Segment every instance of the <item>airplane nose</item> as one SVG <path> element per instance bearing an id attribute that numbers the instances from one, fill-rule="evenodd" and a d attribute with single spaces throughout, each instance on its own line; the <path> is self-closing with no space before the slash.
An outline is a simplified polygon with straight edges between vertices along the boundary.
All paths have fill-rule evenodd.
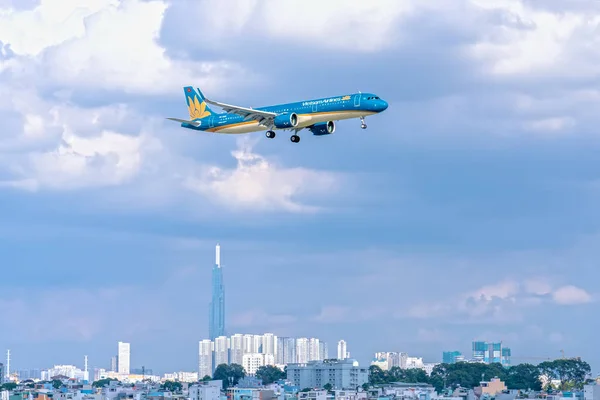
<path id="1" fill-rule="evenodd" d="M 388 107 L 388 103 L 386 101 L 382 100 L 381 101 L 380 110 L 383 111 L 387 109 Z"/>

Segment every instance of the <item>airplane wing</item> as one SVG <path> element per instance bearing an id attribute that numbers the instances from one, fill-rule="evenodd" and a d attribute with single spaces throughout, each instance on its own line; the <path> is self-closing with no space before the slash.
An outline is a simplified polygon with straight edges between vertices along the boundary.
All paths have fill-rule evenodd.
<path id="1" fill-rule="evenodd" d="M 182 123 L 187 123 L 196 127 L 200 126 L 201 123 L 199 121 L 187 120 L 175 118 L 166 118 L 166 119 Z"/>
<path id="2" fill-rule="evenodd" d="M 242 116 L 246 120 L 255 120 L 261 124 L 272 129 L 273 125 L 273 120 L 277 115 L 276 113 L 259 110 L 243 107 L 231 105 L 210 100 L 205 97 L 204 99 L 206 103 L 214 105 L 220 107 L 227 112 L 235 114 Z"/>

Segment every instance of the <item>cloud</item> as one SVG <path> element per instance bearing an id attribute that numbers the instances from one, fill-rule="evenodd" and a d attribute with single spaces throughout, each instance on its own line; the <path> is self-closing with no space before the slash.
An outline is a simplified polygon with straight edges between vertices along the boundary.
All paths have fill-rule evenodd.
<path id="1" fill-rule="evenodd" d="M 194 192 L 204 195 L 216 204 L 222 204 L 237 210 L 251 209 L 265 211 L 313 212 L 322 211 L 320 207 L 303 204 L 296 199 L 300 196 L 314 194 L 322 196 L 334 192 L 339 188 L 340 178 L 337 174 L 303 168 L 283 168 L 268 161 L 265 157 L 252 152 L 251 143 L 247 140 L 241 140 L 238 149 L 231 153 L 238 163 L 234 169 L 227 169 L 214 166 L 199 168 L 198 173 L 186 179 L 185 186 Z"/>
<path id="2" fill-rule="evenodd" d="M 495 75 L 557 76 L 575 78 L 594 76 L 598 75 L 595 65 L 600 53 L 594 49 L 593 42 L 599 38 L 597 28 L 600 23 L 600 15 L 599 11 L 573 9 L 560 12 L 551 12 L 522 0 L 470 0 L 474 5 L 488 11 L 497 13 L 501 21 L 495 26 L 488 26 L 485 37 L 477 43 L 471 46 L 471 52 L 474 57 L 485 60 L 489 66 L 489 72 Z"/>
<path id="3" fill-rule="evenodd" d="M 69 92 L 77 91 L 89 98 L 89 91 L 123 91 L 128 93 L 155 94 L 175 93 L 172 88 L 192 83 L 210 90 L 223 89 L 225 84 L 238 79 L 241 85 L 251 77 L 238 65 L 224 61 L 203 62 L 169 58 L 157 43 L 164 12 L 168 6 L 165 1 L 117 0 L 95 0 L 82 6 L 76 1 L 46 0 L 33 10 L 6 10 L 0 14 L 0 38 L 11 44 L 11 49 L 18 57 L 19 67 L 12 70 L 13 76 L 23 82 L 35 81 L 40 87 L 56 90 L 64 88 Z"/>
<path id="4" fill-rule="evenodd" d="M 449 301 L 418 304 L 410 308 L 407 313 L 403 312 L 397 313 L 398 317 L 409 317 L 423 319 L 438 318 L 442 317 L 464 323 L 468 322 L 502 324 L 518 322 L 524 319 L 524 310 L 539 306 L 550 301 L 556 304 L 571 305 L 582 304 L 592 301 L 592 297 L 583 289 L 572 285 L 556 287 L 543 280 L 534 279 L 522 281 L 518 281 L 509 279 L 462 294 Z"/>
<path id="5" fill-rule="evenodd" d="M 292 42 L 302 45 L 317 46 L 327 49 L 336 49 L 373 53 L 388 47 L 395 39 L 395 28 L 401 19 L 415 8 L 415 2 L 404 0 L 382 0 L 373 3 L 365 2 L 354 2 L 350 8 L 347 2 L 342 0 L 331 0 L 327 2 L 292 0 L 284 2 L 268 0 L 264 1 L 255 1 L 241 0 L 226 2 L 211 0 L 191 5 L 187 3 L 175 4 L 173 8 L 173 18 L 180 18 L 184 15 L 199 21 L 198 25 L 201 29 L 184 29 L 185 24 L 179 26 L 181 38 L 189 43 L 199 43 L 204 47 L 210 47 L 225 41 L 235 42 L 240 35 L 248 35 L 276 40 L 283 44 Z M 208 32 L 210 32 L 211 41 L 203 40 Z M 364 31 L 368 31 L 369 35 L 365 36 Z M 295 10 L 294 14 L 288 11 Z"/>
<path id="6" fill-rule="evenodd" d="M 585 290 L 581 288 L 571 285 L 566 285 L 568 286 L 563 286 L 555 290 L 552 294 L 553 299 L 557 304 L 566 305 L 572 305 L 588 303 L 592 301 L 592 296 Z"/>

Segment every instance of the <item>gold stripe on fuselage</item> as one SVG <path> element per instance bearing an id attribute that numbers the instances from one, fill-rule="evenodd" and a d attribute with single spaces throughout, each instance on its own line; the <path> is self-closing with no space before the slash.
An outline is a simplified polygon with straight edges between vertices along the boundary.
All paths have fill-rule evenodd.
<path id="1" fill-rule="evenodd" d="M 365 111 L 354 110 L 350 111 L 339 111 L 321 112 L 298 114 L 298 124 L 296 128 L 302 128 L 313 125 L 313 124 L 333 120 L 333 121 L 347 119 L 356 118 L 375 114 L 375 112 Z M 253 120 L 230 124 L 219 127 L 210 128 L 205 131 L 209 132 L 226 133 L 237 134 L 254 132 L 264 130 L 269 128 L 261 125 L 256 121 Z"/>

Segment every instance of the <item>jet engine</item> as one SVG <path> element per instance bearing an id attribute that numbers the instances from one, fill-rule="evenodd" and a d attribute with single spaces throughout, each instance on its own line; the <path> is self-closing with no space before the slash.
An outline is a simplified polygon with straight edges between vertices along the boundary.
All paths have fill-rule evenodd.
<path id="1" fill-rule="evenodd" d="M 335 129 L 335 125 L 334 121 L 327 121 L 329 122 L 324 122 L 315 124 L 308 129 L 313 133 L 313 134 L 318 136 L 327 135 L 334 133 Z"/>
<path id="2" fill-rule="evenodd" d="M 285 113 L 276 116 L 273 121 L 276 128 L 280 129 L 295 128 L 298 124 L 298 118 L 297 114 L 293 113 Z"/>

